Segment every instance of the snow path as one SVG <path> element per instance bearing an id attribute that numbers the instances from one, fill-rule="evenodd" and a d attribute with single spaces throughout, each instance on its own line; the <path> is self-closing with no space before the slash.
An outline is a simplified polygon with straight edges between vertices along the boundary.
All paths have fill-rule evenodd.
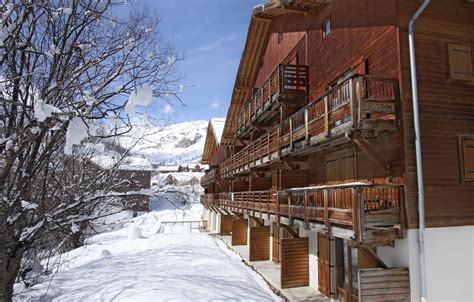
<path id="1" fill-rule="evenodd" d="M 274 294 L 260 276 L 245 265 L 239 256 L 228 249 L 223 242 L 203 233 L 193 233 L 189 230 L 175 229 L 170 231 L 182 233 L 164 233 L 156 234 L 157 222 L 152 223 L 157 211 L 135 218 L 134 222 L 117 231 L 105 233 L 92 238 L 90 244 L 64 254 L 59 271 L 52 279 L 48 278 L 18 295 L 15 300 L 52 301 L 185 301 L 193 300 L 204 301 L 242 300 L 249 301 L 281 301 L 279 297 Z"/>

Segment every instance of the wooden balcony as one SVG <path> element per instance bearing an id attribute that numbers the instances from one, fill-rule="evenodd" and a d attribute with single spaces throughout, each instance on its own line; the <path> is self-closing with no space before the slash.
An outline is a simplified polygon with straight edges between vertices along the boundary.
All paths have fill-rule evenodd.
<path id="1" fill-rule="evenodd" d="M 399 91 L 397 79 L 385 78 L 362 75 L 355 75 L 335 87 L 313 102 L 304 107 L 265 134 L 225 161 L 220 164 L 221 175 L 225 177 L 231 177 L 235 174 L 246 172 L 253 168 L 278 160 L 282 157 L 311 152 L 330 144 L 334 146 L 338 142 L 343 143 L 347 142 L 347 134 L 354 132 L 367 136 L 375 136 L 383 132 L 395 131 L 398 127 L 399 115 Z"/>
<path id="2" fill-rule="evenodd" d="M 221 163 L 220 168 L 221 176 L 227 177 L 237 173 L 244 172 L 250 170 L 251 168 L 266 164 L 279 159 L 279 147 L 280 143 L 279 138 L 279 128 L 273 128 L 271 131 L 251 143 L 235 154 L 230 158 Z"/>
<path id="3" fill-rule="evenodd" d="M 209 170 L 204 174 L 206 175 L 202 176 L 200 182 L 203 187 L 205 187 L 215 182 L 220 176 L 218 169 L 214 169 L 216 168 Z"/>
<path id="4" fill-rule="evenodd" d="M 277 191 L 237 192 L 233 193 L 222 193 L 218 195 L 213 195 L 214 204 L 234 212 L 246 213 L 251 216 L 268 219 L 292 226 L 299 226 L 316 231 L 325 232 L 337 237 L 347 239 L 370 246 L 374 246 L 387 244 L 396 239 L 402 238 L 404 229 L 404 190 L 403 185 L 377 185 L 357 183 L 339 185 L 311 187 Z"/>
<path id="5" fill-rule="evenodd" d="M 233 133 L 237 136 L 246 135 L 251 128 L 252 123 L 259 122 L 271 117 L 277 113 L 274 110 L 280 102 L 284 102 L 286 100 L 290 100 L 294 102 L 300 100 L 307 98 L 309 92 L 308 71 L 308 67 L 301 65 L 279 65 L 270 75 L 255 93 L 248 103 L 246 104 L 232 124 Z"/>
<path id="6" fill-rule="evenodd" d="M 204 194 L 200 195 L 200 201 L 204 206 L 209 207 L 217 206 L 218 204 L 218 194 L 212 193 L 210 194 Z"/>

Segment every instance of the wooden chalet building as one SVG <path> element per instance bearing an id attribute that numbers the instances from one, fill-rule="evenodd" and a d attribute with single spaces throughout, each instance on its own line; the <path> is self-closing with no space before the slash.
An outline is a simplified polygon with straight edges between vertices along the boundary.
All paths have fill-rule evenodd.
<path id="1" fill-rule="evenodd" d="M 253 8 L 247 36 L 221 138 L 209 130 L 202 162 L 211 166 L 201 181 L 206 193 L 201 198 L 212 231 L 232 235 L 232 245 L 249 245 L 251 260 L 272 260 L 281 264 L 281 287 L 312 286 L 325 295 L 344 301 L 427 300 L 434 301 L 469 301 L 473 300 L 474 216 L 474 98 L 473 52 L 474 48 L 474 1 L 467 0 L 345 0 L 274 0 Z M 410 53 L 409 24 L 417 11 L 413 47 Z M 415 145 L 415 120 L 419 121 L 421 144 Z M 412 83 L 413 73 L 417 76 L 417 99 Z M 418 176 L 424 188 L 417 184 Z"/>

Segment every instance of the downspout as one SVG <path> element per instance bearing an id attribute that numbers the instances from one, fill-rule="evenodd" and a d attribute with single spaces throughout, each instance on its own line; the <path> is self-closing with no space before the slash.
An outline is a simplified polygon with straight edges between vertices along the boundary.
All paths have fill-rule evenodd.
<path id="1" fill-rule="evenodd" d="M 419 247 L 420 269 L 421 293 L 421 301 L 423 302 L 427 301 L 426 275 L 425 252 L 425 245 L 424 241 L 425 225 L 424 185 L 423 180 L 422 161 L 420 131 L 419 111 L 418 94 L 415 53 L 414 36 L 414 24 L 416 20 L 430 3 L 430 0 L 424 0 L 423 4 L 418 9 L 410 21 L 408 26 L 409 44 L 410 67 L 413 105 L 413 114 L 415 134 L 415 147 L 417 171 L 418 197 L 419 227 Z"/>

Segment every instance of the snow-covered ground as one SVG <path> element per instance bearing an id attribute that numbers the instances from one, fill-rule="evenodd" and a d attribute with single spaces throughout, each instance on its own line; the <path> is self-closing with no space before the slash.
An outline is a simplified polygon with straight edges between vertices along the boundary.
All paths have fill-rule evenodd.
<path id="1" fill-rule="evenodd" d="M 184 206 L 182 210 L 162 199 L 158 198 L 151 205 L 155 210 L 134 218 L 121 215 L 123 226 L 117 230 L 104 233 L 91 237 L 86 245 L 49 261 L 58 264 L 54 269 L 56 273 L 43 277 L 42 282 L 28 289 L 17 285 L 15 300 L 20 301 L 162 301 L 216 300 L 275 301 L 282 300 L 273 293 L 260 276 L 244 264 L 239 256 L 228 249 L 223 242 L 208 235 L 181 225 L 163 227 L 161 221 L 201 220 L 202 206 L 195 202 L 189 206 Z"/>

